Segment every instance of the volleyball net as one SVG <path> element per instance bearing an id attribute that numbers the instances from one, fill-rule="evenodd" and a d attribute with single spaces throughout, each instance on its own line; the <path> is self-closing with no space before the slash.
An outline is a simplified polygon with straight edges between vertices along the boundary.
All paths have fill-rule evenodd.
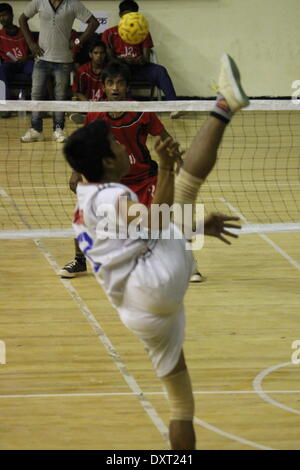
<path id="1" fill-rule="evenodd" d="M 72 237 L 71 220 L 76 198 L 69 188 L 69 179 L 71 171 L 63 157 L 63 145 L 52 140 L 52 113 L 56 111 L 66 112 L 65 131 L 68 136 L 78 128 L 69 118 L 72 113 L 103 112 L 155 112 L 169 133 L 180 143 L 182 150 L 187 149 L 196 133 L 203 124 L 212 108 L 213 101 L 143 102 L 67 102 L 1 101 L 0 105 L 1 119 L 0 137 L 1 141 L 0 154 L 1 169 L 0 180 L 0 238 Z M 198 194 L 198 201 L 204 203 L 205 211 L 219 211 L 241 216 L 242 224 L 249 226 L 251 231 L 300 231 L 300 109 L 289 100 L 253 100 L 248 108 L 236 114 L 227 129 L 219 151 L 217 164 Z M 31 111 L 42 111 L 44 142 L 22 143 L 20 138 L 30 127 Z M 154 138 L 149 136 L 147 144 L 153 158 L 157 158 L 153 149 Z M 170 111 L 185 111 L 181 118 L 174 120 L 170 118 Z"/>

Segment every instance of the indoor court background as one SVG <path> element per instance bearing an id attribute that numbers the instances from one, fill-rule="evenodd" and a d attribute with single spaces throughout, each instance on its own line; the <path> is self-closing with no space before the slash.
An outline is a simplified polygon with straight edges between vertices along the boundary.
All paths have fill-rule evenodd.
<path id="1" fill-rule="evenodd" d="M 19 138 L 28 123 L 17 117 L 1 121 L 1 171 L 0 179 L 1 259 L 0 272 L 1 278 L 0 339 L 6 342 L 6 364 L 0 364 L 0 449 L 167 449 L 168 404 L 142 345 L 121 323 L 91 273 L 70 281 L 60 279 L 55 272 L 74 256 L 70 220 L 74 205 L 74 198 L 68 188 L 69 171 L 62 158 L 61 145 L 50 141 L 52 120 L 44 118 L 46 142 L 21 145 Z M 300 298 L 299 288 L 300 254 L 299 211 L 299 138 L 300 115 L 299 111 L 242 111 L 234 118 L 222 145 L 217 165 L 199 195 L 207 210 L 221 210 L 241 217 L 243 232 L 229 247 L 218 240 L 206 239 L 205 248 L 196 254 L 200 269 L 206 278 L 205 283 L 190 285 L 186 298 L 187 327 L 184 349 L 193 384 L 196 404 L 197 449 L 299 449 L 300 391 L 300 364 L 292 364 L 292 343 L 300 338 L 298 322 Z M 170 133 L 186 147 L 208 113 L 193 112 L 176 121 L 170 121 L 167 114 L 159 115 Z M 67 121 L 67 133 L 76 127 Z"/>

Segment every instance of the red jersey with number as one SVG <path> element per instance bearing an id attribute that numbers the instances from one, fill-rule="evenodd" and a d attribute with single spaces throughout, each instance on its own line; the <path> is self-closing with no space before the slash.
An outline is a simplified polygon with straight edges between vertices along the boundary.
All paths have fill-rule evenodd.
<path id="1" fill-rule="evenodd" d="M 6 55 L 7 52 L 11 53 L 17 59 L 26 58 L 29 54 L 29 49 L 25 39 L 19 27 L 17 34 L 12 36 L 8 35 L 4 29 L 0 29 L 0 56 L 3 61 L 10 62 L 14 61 Z"/>
<path id="2" fill-rule="evenodd" d="M 116 57 L 121 59 L 125 57 L 139 57 L 143 55 L 143 48 L 152 48 L 153 44 L 152 39 L 150 33 L 149 33 L 144 41 L 138 44 L 134 45 L 129 44 L 122 40 L 118 33 L 118 26 L 115 26 L 104 31 L 101 38 L 108 48 L 112 49 Z"/>
<path id="3" fill-rule="evenodd" d="M 76 71 L 72 88 L 73 92 L 77 92 L 81 93 L 86 96 L 89 101 L 99 101 L 103 99 L 104 95 L 104 90 L 102 82 L 100 76 L 95 74 L 92 69 L 92 62 L 88 62 L 79 67 Z"/>
<path id="4" fill-rule="evenodd" d="M 88 113 L 85 122 L 87 124 L 99 118 L 108 122 L 115 137 L 118 141 L 126 147 L 130 162 L 130 172 L 121 181 L 122 184 L 129 186 L 157 175 L 157 163 L 152 159 L 149 151 L 146 145 L 148 135 L 157 136 L 164 130 L 164 126 L 155 114 L 150 112 L 127 112 L 118 118 L 111 118 L 108 113 L 102 112 L 96 112 L 94 113 Z"/>

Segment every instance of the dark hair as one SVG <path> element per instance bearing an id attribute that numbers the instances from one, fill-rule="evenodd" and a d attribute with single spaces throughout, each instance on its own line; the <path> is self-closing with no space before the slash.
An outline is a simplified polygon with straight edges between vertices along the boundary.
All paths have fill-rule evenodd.
<path id="1" fill-rule="evenodd" d="M 127 85 L 129 85 L 131 77 L 130 70 L 128 66 L 124 63 L 118 60 L 113 60 L 112 62 L 111 60 L 103 70 L 101 74 L 101 79 L 103 84 L 105 84 L 105 80 L 108 78 L 114 78 L 118 76 L 120 76 L 125 80 Z"/>
<path id="2" fill-rule="evenodd" d="M 13 15 L 13 10 L 12 6 L 7 3 L 0 3 L 0 12 L 8 11 L 9 13 Z"/>
<path id="3" fill-rule="evenodd" d="M 88 52 L 92 52 L 95 47 L 102 47 L 105 51 L 106 53 L 107 47 L 106 49 L 106 44 L 99 38 L 94 38 L 89 44 Z"/>
<path id="4" fill-rule="evenodd" d="M 123 0 L 119 5 L 119 14 L 122 14 L 124 11 L 137 12 L 139 11 L 139 7 L 137 3 L 135 1 L 131 0 Z"/>
<path id="5" fill-rule="evenodd" d="M 115 158 L 110 146 L 108 136 L 110 129 L 109 124 L 101 119 L 97 119 L 86 126 L 78 129 L 72 134 L 67 139 L 63 149 L 64 155 L 68 163 L 75 171 L 84 175 L 88 182 L 99 182 L 103 175 L 103 158 L 108 157 Z"/>

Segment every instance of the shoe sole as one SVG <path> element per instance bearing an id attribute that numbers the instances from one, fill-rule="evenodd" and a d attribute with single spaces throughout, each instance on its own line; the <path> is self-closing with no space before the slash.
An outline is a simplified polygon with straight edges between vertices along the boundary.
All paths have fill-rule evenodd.
<path id="1" fill-rule="evenodd" d="M 233 91 L 235 97 L 239 103 L 246 107 L 249 103 L 249 98 L 245 93 L 240 83 L 240 74 L 238 68 L 233 60 L 228 54 L 224 54 L 221 58 L 221 63 L 225 66 L 228 76 L 230 85 Z"/>
<path id="2" fill-rule="evenodd" d="M 60 270 L 58 274 L 61 278 L 69 279 L 77 277 L 83 275 L 87 274 L 87 271 L 84 271 L 76 273 L 68 273 L 68 272 L 64 270 Z"/>
<path id="3" fill-rule="evenodd" d="M 72 114 L 69 118 L 71 121 L 72 122 L 77 125 L 84 124 L 85 120 L 85 117 L 83 116 L 78 117 L 73 115 Z"/>
<path id="4" fill-rule="evenodd" d="M 201 277 L 197 276 L 197 278 L 195 277 L 194 279 L 193 276 L 191 276 L 190 281 L 192 283 L 201 283 L 205 280 Z"/>
<path id="5" fill-rule="evenodd" d="M 190 278 L 190 282 L 195 283 L 199 283 L 204 281 L 204 277 L 198 272 L 194 272 L 191 276 Z"/>

